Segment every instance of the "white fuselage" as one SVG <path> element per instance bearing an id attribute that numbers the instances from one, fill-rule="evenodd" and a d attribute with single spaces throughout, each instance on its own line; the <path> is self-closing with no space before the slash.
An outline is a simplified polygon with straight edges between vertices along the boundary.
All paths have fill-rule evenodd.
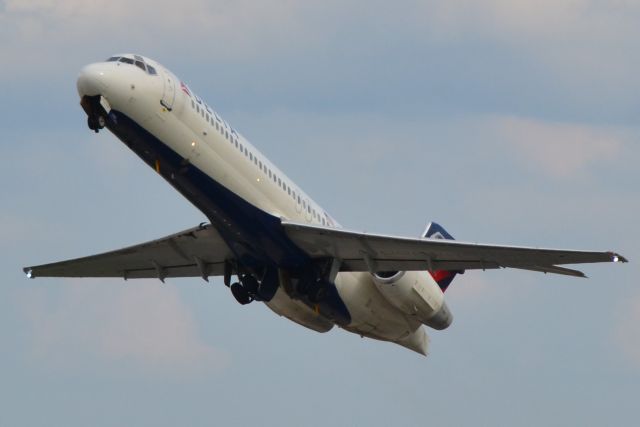
<path id="1" fill-rule="evenodd" d="M 124 114 L 159 140 L 174 152 L 214 180 L 247 202 L 265 212 L 278 218 L 328 227 L 338 227 L 337 222 L 291 180 L 196 95 L 172 73 L 154 61 L 144 58 L 158 73 L 152 76 L 134 65 L 117 62 L 104 62 L 92 64 L 84 68 L 77 85 L 80 95 L 100 95 L 106 100 L 105 107 Z M 343 273 L 337 275 L 335 285 L 351 316 L 351 324 L 341 326 L 347 330 L 368 337 L 394 342 L 426 354 L 427 340 L 421 321 L 407 304 L 401 306 L 380 290 L 380 286 L 396 286 L 376 283 L 371 273 Z M 273 311 L 303 325 L 318 331 L 326 331 L 333 325 L 304 303 L 292 298 L 280 287 L 273 299 L 265 304 Z M 443 293 L 428 273 L 408 272 L 402 280 L 411 281 L 409 285 L 426 303 L 424 310 L 437 312 L 444 304 Z"/>

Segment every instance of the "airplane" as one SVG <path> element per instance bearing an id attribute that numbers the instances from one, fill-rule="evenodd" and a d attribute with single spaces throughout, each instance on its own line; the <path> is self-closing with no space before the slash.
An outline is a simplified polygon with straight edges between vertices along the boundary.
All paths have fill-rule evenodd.
<path id="1" fill-rule="evenodd" d="M 614 252 L 579 251 L 458 242 L 439 224 L 432 221 L 418 238 L 356 232 L 342 228 L 335 219 L 281 171 L 178 77 L 156 61 L 137 54 L 119 54 L 83 67 L 76 83 L 89 128 L 96 132 L 106 128 L 205 215 L 209 222 L 156 240 L 92 256 L 23 268 L 28 277 L 112 277 L 124 279 L 198 277 L 208 281 L 210 276 L 220 276 L 239 304 L 260 301 L 277 314 L 314 331 L 327 332 L 335 326 L 360 336 L 395 343 L 426 356 L 429 341 L 425 326 L 441 331 L 451 325 L 453 316 L 443 297 L 455 276 L 468 270 L 510 268 L 585 277 L 582 272 L 562 265 L 601 262 L 628 262 L 624 257 Z"/>

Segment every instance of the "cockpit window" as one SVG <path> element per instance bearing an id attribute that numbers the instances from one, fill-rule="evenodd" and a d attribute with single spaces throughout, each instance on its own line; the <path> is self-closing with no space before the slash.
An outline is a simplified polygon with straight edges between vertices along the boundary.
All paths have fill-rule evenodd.
<path id="1" fill-rule="evenodd" d="M 113 56 L 106 60 L 106 62 L 113 62 L 124 63 L 134 65 L 141 69 L 146 73 L 153 76 L 157 76 L 158 74 L 157 70 L 152 66 L 146 63 L 144 57 L 137 55 L 133 55 L 134 59 L 124 56 Z"/>

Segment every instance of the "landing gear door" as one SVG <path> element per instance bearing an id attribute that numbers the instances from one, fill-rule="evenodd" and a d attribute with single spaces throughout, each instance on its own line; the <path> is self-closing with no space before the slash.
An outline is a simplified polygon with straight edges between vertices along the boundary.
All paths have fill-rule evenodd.
<path id="1" fill-rule="evenodd" d="M 170 73 L 163 69 L 162 74 L 164 85 L 163 94 L 162 98 L 160 102 L 163 106 L 169 110 L 172 110 L 175 99 L 175 82 L 173 77 Z"/>

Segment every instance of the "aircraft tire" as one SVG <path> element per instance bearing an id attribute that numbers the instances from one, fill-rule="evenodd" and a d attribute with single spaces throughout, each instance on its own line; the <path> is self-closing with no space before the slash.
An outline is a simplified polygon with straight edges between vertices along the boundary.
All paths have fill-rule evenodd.
<path id="1" fill-rule="evenodd" d="M 245 288 L 238 282 L 234 282 L 230 287 L 232 294 L 239 304 L 244 305 L 248 304 L 253 301 L 252 297 L 249 294 Z"/>
<path id="2" fill-rule="evenodd" d="M 258 282 L 256 278 L 252 275 L 244 275 L 241 279 L 242 284 L 245 289 L 249 294 L 254 295 L 258 292 L 259 283 Z"/>

